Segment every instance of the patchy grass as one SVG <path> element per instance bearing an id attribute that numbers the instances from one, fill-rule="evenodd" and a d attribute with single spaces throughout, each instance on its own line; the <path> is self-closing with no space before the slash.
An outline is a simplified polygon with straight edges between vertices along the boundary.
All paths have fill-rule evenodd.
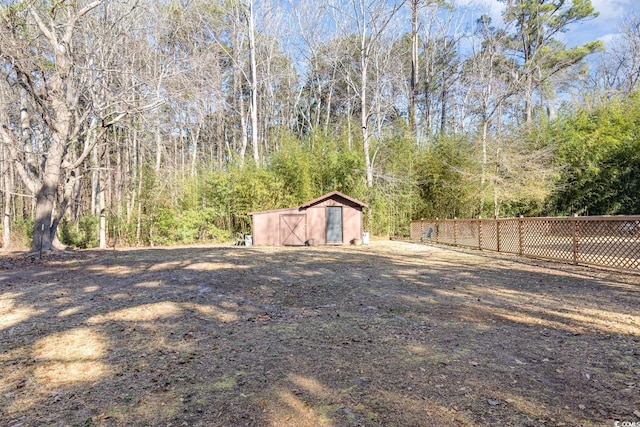
<path id="1" fill-rule="evenodd" d="M 300 426 L 473 425 L 613 425 L 613 421 L 640 421 L 640 276 L 397 242 L 373 241 L 370 247 L 291 248 L 195 247 L 53 254 L 42 260 L 19 254 L 0 258 L 0 425 L 14 426 L 246 425 Z"/>

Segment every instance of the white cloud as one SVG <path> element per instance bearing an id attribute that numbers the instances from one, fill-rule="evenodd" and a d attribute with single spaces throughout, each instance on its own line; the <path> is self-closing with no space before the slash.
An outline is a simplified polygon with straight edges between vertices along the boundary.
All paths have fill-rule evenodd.
<path id="1" fill-rule="evenodd" d="M 592 4 L 595 10 L 599 15 L 597 18 L 573 25 L 565 40 L 570 45 L 575 45 L 594 40 L 602 40 L 609 47 L 611 43 L 618 35 L 621 27 L 625 19 L 629 17 L 640 5 L 637 0 L 592 0 Z"/>
<path id="2" fill-rule="evenodd" d="M 604 43 L 604 44 L 606 48 L 608 48 L 614 45 L 615 45 L 616 41 L 621 39 L 621 34 L 619 33 L 610 33 L 604 35 L 598 38 Z"/>
<path id="3" fill-rule="evenodd" d="M 478 19 L 483 15 L 487 15 L 492 19 L 492 24 L 500 28 L 504 23 L 502 19 L 502 12 L 504 8 L 504 3 L 500 3 L 496 0 L 454 0 L 454 5 L 456 12 L 463 23 L 468 26 L 468 30 L 473 29 Z M 471 52 L 475 47 L 478 48 L 477 44 L 481 41 L 472 34 L 469 38 L 462 38 L 460 48 L 461 52 Z"/>
<path id="4" fill-rule="evenodd" d="M 501 3 L 496 0 L 458 0 L 456 5 L 469 10 L 475 15 L 487 14 L 491 17 L 494 23 L 502 23 L 502 12 L 504 8 L 504 3 Z"/>
<path id="5" fill-rule="evenodd" d="M 632 8 L 637 1 L 625 0 L 592 0 L 592 4 L 595 10 L 599 13 L 599 17 L 595 20 L 602 22 L 617 22 L 627 14 Z"/>

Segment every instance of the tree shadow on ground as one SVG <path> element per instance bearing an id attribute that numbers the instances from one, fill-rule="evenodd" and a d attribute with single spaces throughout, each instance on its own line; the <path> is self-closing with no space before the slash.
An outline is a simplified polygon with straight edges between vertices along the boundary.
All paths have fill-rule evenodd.
<path id="1" fill-rule="evenodd" d="M 0 278 L 0 388 L 3 425 L 381 425 L 574 425 L 633 419 L 638 404 L 640 329 L 638 276 L 591 277 L 588 269 L 557 268 L 557 264 L 533 265 L 476 253 L 415 245 L 374 243 L 370 248 L 255 248 L 205 247 L 116 251 L 89 251 L 3 272 Z"/>

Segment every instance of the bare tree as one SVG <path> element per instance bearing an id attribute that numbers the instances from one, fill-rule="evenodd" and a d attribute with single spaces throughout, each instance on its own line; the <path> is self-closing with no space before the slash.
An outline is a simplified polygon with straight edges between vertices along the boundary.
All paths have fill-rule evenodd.
<path id="1" fill-rule="evenodd" d="M 481 215 L 484 210 L 488 179 L 490 175 L 489 164 L 489 146 L 490 138 L 489 129 L 500 117 L 508 100 L 518 91 L 517 81 L 514 77 L 514 71 L 517 65 L 508 59 L 501 50 L 502 45 L 506 36 L 506 30 L 491 26 L 491 17 L 484 15 L 476 22 L 476 40 L 471 57 L 466 62 L 464 68 L 469 103 L 479 120 L 478 130 L 481 148 L 481 166 L 479 211 Z M 494 153 L 497 157 L 500 151 L 499 144 L 496 144 Z M 500 137 L 496 136 L 495 140 L 498 141 Z"/>
<path id="2" fill-rule="evenodd" d="M 256 53 L 256 36 L 255 31 L 256 27 L 254 9 L 254 0 L 248 0 L 248 4 L 246 4 L 247 14 L 247 24 L 249 45 L 250 57 L 250 83 L 251 105 L 250 109 L 251 115 L 251 138 L 253 153 L 253 157 L 256 167 L 260 165 L 259 143 L 258 138 L 259 133 L 258 126 L 258 87 Z"/>
<path id="3" fill-rule="evenodd" d="M 612 47 L 607 51 L 600 54 L 598 59 L 597 66 L 592 76 L 592 80 L 591 84 L 595 90 L 600 90 L 604 91 L 606 96 L 621 94 L 625 97 L 638 88 L 640 80 L 640 15 L 632 15 L 626 19 L 623 25 L 620 37 L 614 41 Z"/>
<path id="4" fill-rule="evenodd" d="M 408 114 L 409 126 L 418 141 L 418 131 L 417 127 L 418 119 L 418 111 L 417 107 L 420 88 L 420 54 L 423 43 L 421 43 L 421 26 L 429 30 L 432 26 L 433 20 L 436 15 L 435 11 L 446 3 L 442 0 L 410 0 L 411 18 L 411 69 Z M 424 26 L 421 14 L 422 9 L 426 9 L 430 12 L 428 17 L 429 23 Z"/>
<path id="5" fill-rule="evenodd" d="M 368 1 L 364 0 L 351 0 L 344 2 L 335 1 L 331 3 L 334 14 L 334 22 L 344 36 L 354 35 L 353 40 L 358 53 L 359 64 L 357 81 L 348 81 L 356 90 L 359 97 L 360 109 L 360 123 L 366 174 L 366 181 L 367 187 L 373 187 L 373 168 L 371 148 L 371 133 L 369 127 L 369 121 L 371 113 L 371 107 L 369 103 L 369 75 L 373 52 L 378 47 L 380 42 L 393 19 L 406 0 L 396 0 L 391 2 L 383 0 Z M 345 77 L 350 77 L 350 70 L 345 70 Z"/>
<path id="6" fill-rule="evenodd" d="M 103 0 L 69 3 L 57 3 L 50 7 L 36 3 L 21 3 L 21 7 L 4 6 L 0 31 L 0 57 L 7 65 L 8 77 L 25 90 L 42 123 L 42 141 L 48 141 L 39 145 L 39 153 L 34 153 L 42 167 L 38 175 L 32 174 L 21 160 L 19 147 L 22 140 L 18 125 L 10 123 L 0 128 L 0 137 L 9 148 L 16 170 L 29 191 L 37 196 L 32 247 L 36 250 L 52 250 L 57 244 L 56 232 L 61 219 L 75 194 L 80 177 L 78 168 L 87 158 L 108 129 L 132 111 L 131 92 L 121 87 L 117 97 L 113 97 L 113 89 L 107 93 L 103 91 L 113 81 L 105 77 L 102 66 L 86 47 L 95 42 L 109 43 L 78 32 L 92 28 L 82 25 L 93 12 L 108 14 Z M 118 43 L 115 36 L 110 43 Z"/>
<path id="7" fill-rule="evenodd" d="M 60 197 L 58 193 L 64 157 L 70 144 L 76 140 L 81 130 L 78 115 L 78 103 L 77 84 L 74 79 L 73 37 L 78 23 L 87 13 L 101 5 L 102 1 L 96 1 L 73 7 L 60 7 L 38 10 L 34 4 L 26 3 L 23 11 L 14 10 L 15 13 L 3 13 L 0 48 L 0 55 L 8 63 L 18 82 L 29 93 L 44 120 L 51 135 L 49 147 L 43 155 L 44 170 L 41 177 L 31 177 L 18 158 L 17 146 L 21 138 L 11 127 L 3 126 L 0 133 L 10 150 L 18 171 L 29 190 L 37 196 L 36 215 L 34 226 L 33 248 L 37 250 L 49 250 L 53 247 L 60 212 L 66 208 L 70 189 L 70 181 L 78 178 L 70 176 Z M 38 58 L 29 50 L 27 37 L 22 37 L 15 27 L 20 23 L 26 25 L 30 36 L 41 35 L 43 41 L 35 51 L 44 61 L 53 61 L 53 68 L 45 69 L 38 65 Z M 81 162 L 90 153 L 91 146 L 75 160 Z M 57 216 L 54 211 L 57 202 L 59 206 Z"/>
<path id="8" fill-rule="evenodd" d="M 417 134 L 417 107 L 418 77 L 419 73 L 418 69 L 419 65 L 419 12 L 420 0 L 411 0 L 411 9 L 412 17 L 411 21 L 412 25 L 411 30 L 411 71 L 410 86 L 409 101 L 408 116 L 410 129 L 412 133 Z"/>
<path id="9" fill-rule="evenodd" d="M 332 32 L 326 3 L 319 4 L 312 0 L 294 2 L 289 0 L 289 6 L 293 12 L 290 28 L 297 32 L 289 37 L 290 54 L 297 59 L 304 70 L 303 83 L 297 92 L 294 106 L 298 117 L 298 125 L 297 132 L 301 136 L 316 129 L 322 129 L 324 133 L 328 133 L 331 118 L 337 71 L 336 50 L 331 49 L 334 44 L 328 42 Z"/>

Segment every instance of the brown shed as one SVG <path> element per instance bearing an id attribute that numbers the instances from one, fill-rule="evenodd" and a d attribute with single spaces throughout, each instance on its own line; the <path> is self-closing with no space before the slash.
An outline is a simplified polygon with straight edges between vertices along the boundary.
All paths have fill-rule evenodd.
<path id="1" fill-rule="evenodd" d="M 338 191 L 333 191 L 303 204 L 299 207 L 259 212 L 251 212 L 253 227 L 253 245 L 277 245 L 300 246 L 307 244 L 321 245 L 328 244 L 340 244 L 349 243 L 356 239 L 362 239 L 362 210 L 369 206 Z"/>

